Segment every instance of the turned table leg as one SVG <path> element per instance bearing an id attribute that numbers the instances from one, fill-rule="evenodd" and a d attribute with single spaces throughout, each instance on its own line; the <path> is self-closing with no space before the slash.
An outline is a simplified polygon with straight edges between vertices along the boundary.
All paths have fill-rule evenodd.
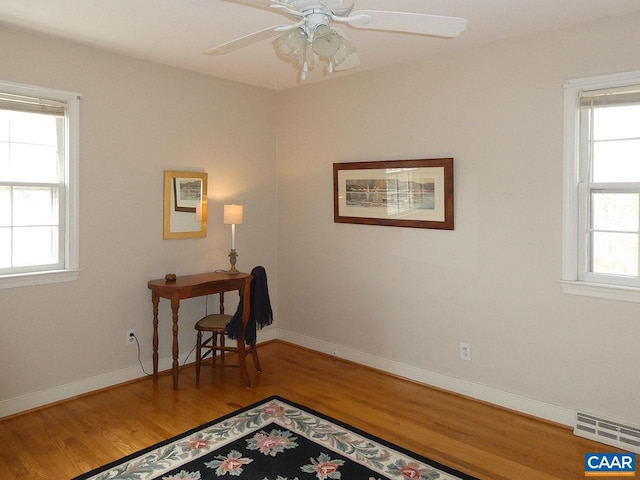
<path id="1" fill-rule="evenodd" d="M 173 388 L 178 390 L 178 383 L 179 365 L 178 358 L 179 354 L 178 333 L 178 313 L 180 301 L 179 299 L 172 299 L 171 302 L 173 325 L 173 345 L 172 349 L 173 359 Z"/>
<path id="2" fill-rule="evenodd" d="M 158 309 L 160 296 L 154 291 L 152 291 L 153 315 L 153 376 L 157 381 L 158 375 L 158 359 L 159 361 L 158 352 Z"/>

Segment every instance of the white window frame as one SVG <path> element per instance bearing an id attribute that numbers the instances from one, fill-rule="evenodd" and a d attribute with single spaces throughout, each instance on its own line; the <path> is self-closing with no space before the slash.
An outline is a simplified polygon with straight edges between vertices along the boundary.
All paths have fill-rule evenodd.
<path id="1" fill-rule="evenodd" d="M 80 270 L 79 265 L 79 201 L 78 183 L 79 161 L 79 111 L 80 95 L 76 93 L 4 81 L 0 81 L 0 91 L 11 94 L 54 100 L 63 102 L 67 105 L 65 119 L 65 163 L 64 194 L 60 196 L 64 203 L 63 215 L 64 229 L 64 243 L 63 247 L 64 265 L 62 269 L 56 270 L 29 272 L 0 275 L 0 289 L 54 283 L 73 281 L 77 279 Z"/>
<path id="2" fill-rule="evenodd" d="M 564 155 L 563 216 L 563 249 L 562 284 L 564 293 L 640 303 L 640 288 L 610 283 L 606 283 L 605 276 L 588 275 L 585 271 L 587 263 L 586 255 L 580 255 L 584 250 L 585 236 L 580 233 L 584 230 L 587 212 L 588 192 L 584 192 L 580 187 L 580 92 L 609 88 L 622 87 L 640 84 L 640 71 L 629 72 L 571 80 L 564 82 Z"/>

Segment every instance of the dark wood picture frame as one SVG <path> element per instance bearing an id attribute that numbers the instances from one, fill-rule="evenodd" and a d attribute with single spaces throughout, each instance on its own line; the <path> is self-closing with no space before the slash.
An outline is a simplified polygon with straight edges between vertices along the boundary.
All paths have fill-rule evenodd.
<path id="1" fill-rule="evenodd" d="M 333 163 L 334 203 L 334 222 L 450 230 L 454 230 L 454 198 L 453 157 L 433 159 Z"/>
<path id="2" fill-rule="evenodd" d="M 190 178 L 185 178 L 173 177 L 174 201 L 174 210 L 177 212 L 188 212 L 195 213 L 197 209 L 195 205 L 202 202 L 203 181 L 200 177 Z"/>

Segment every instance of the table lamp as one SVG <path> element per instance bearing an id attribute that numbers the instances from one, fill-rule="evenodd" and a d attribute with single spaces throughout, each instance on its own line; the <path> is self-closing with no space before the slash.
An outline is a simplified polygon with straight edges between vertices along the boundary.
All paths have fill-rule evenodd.
<path id="1" fill-rule="evenodd" d="M 231 250 L 229 254 L 231 269 L 225 272 L 229 274 L 238 274 L 239 272 L 236 268 L 236 257 L 238 256 L 235 247 L 235 226 L 242 223 L 243 219 L 243 206 L 233 204 L 231 205 L 224 205 L 224 218 L 223 223 L 231 225 L 232 238 L 231 243 Z"/>

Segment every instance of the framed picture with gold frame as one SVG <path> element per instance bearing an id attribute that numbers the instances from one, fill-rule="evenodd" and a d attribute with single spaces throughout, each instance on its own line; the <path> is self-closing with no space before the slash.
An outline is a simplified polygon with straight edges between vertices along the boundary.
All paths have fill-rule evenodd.
<path id="1" fill-rule="evenodd" d="M 207 173 L 167 170 L 164 174 L 164 190 L 163 239 L 169 239 L 196 238 L 207 237 Z"/>

